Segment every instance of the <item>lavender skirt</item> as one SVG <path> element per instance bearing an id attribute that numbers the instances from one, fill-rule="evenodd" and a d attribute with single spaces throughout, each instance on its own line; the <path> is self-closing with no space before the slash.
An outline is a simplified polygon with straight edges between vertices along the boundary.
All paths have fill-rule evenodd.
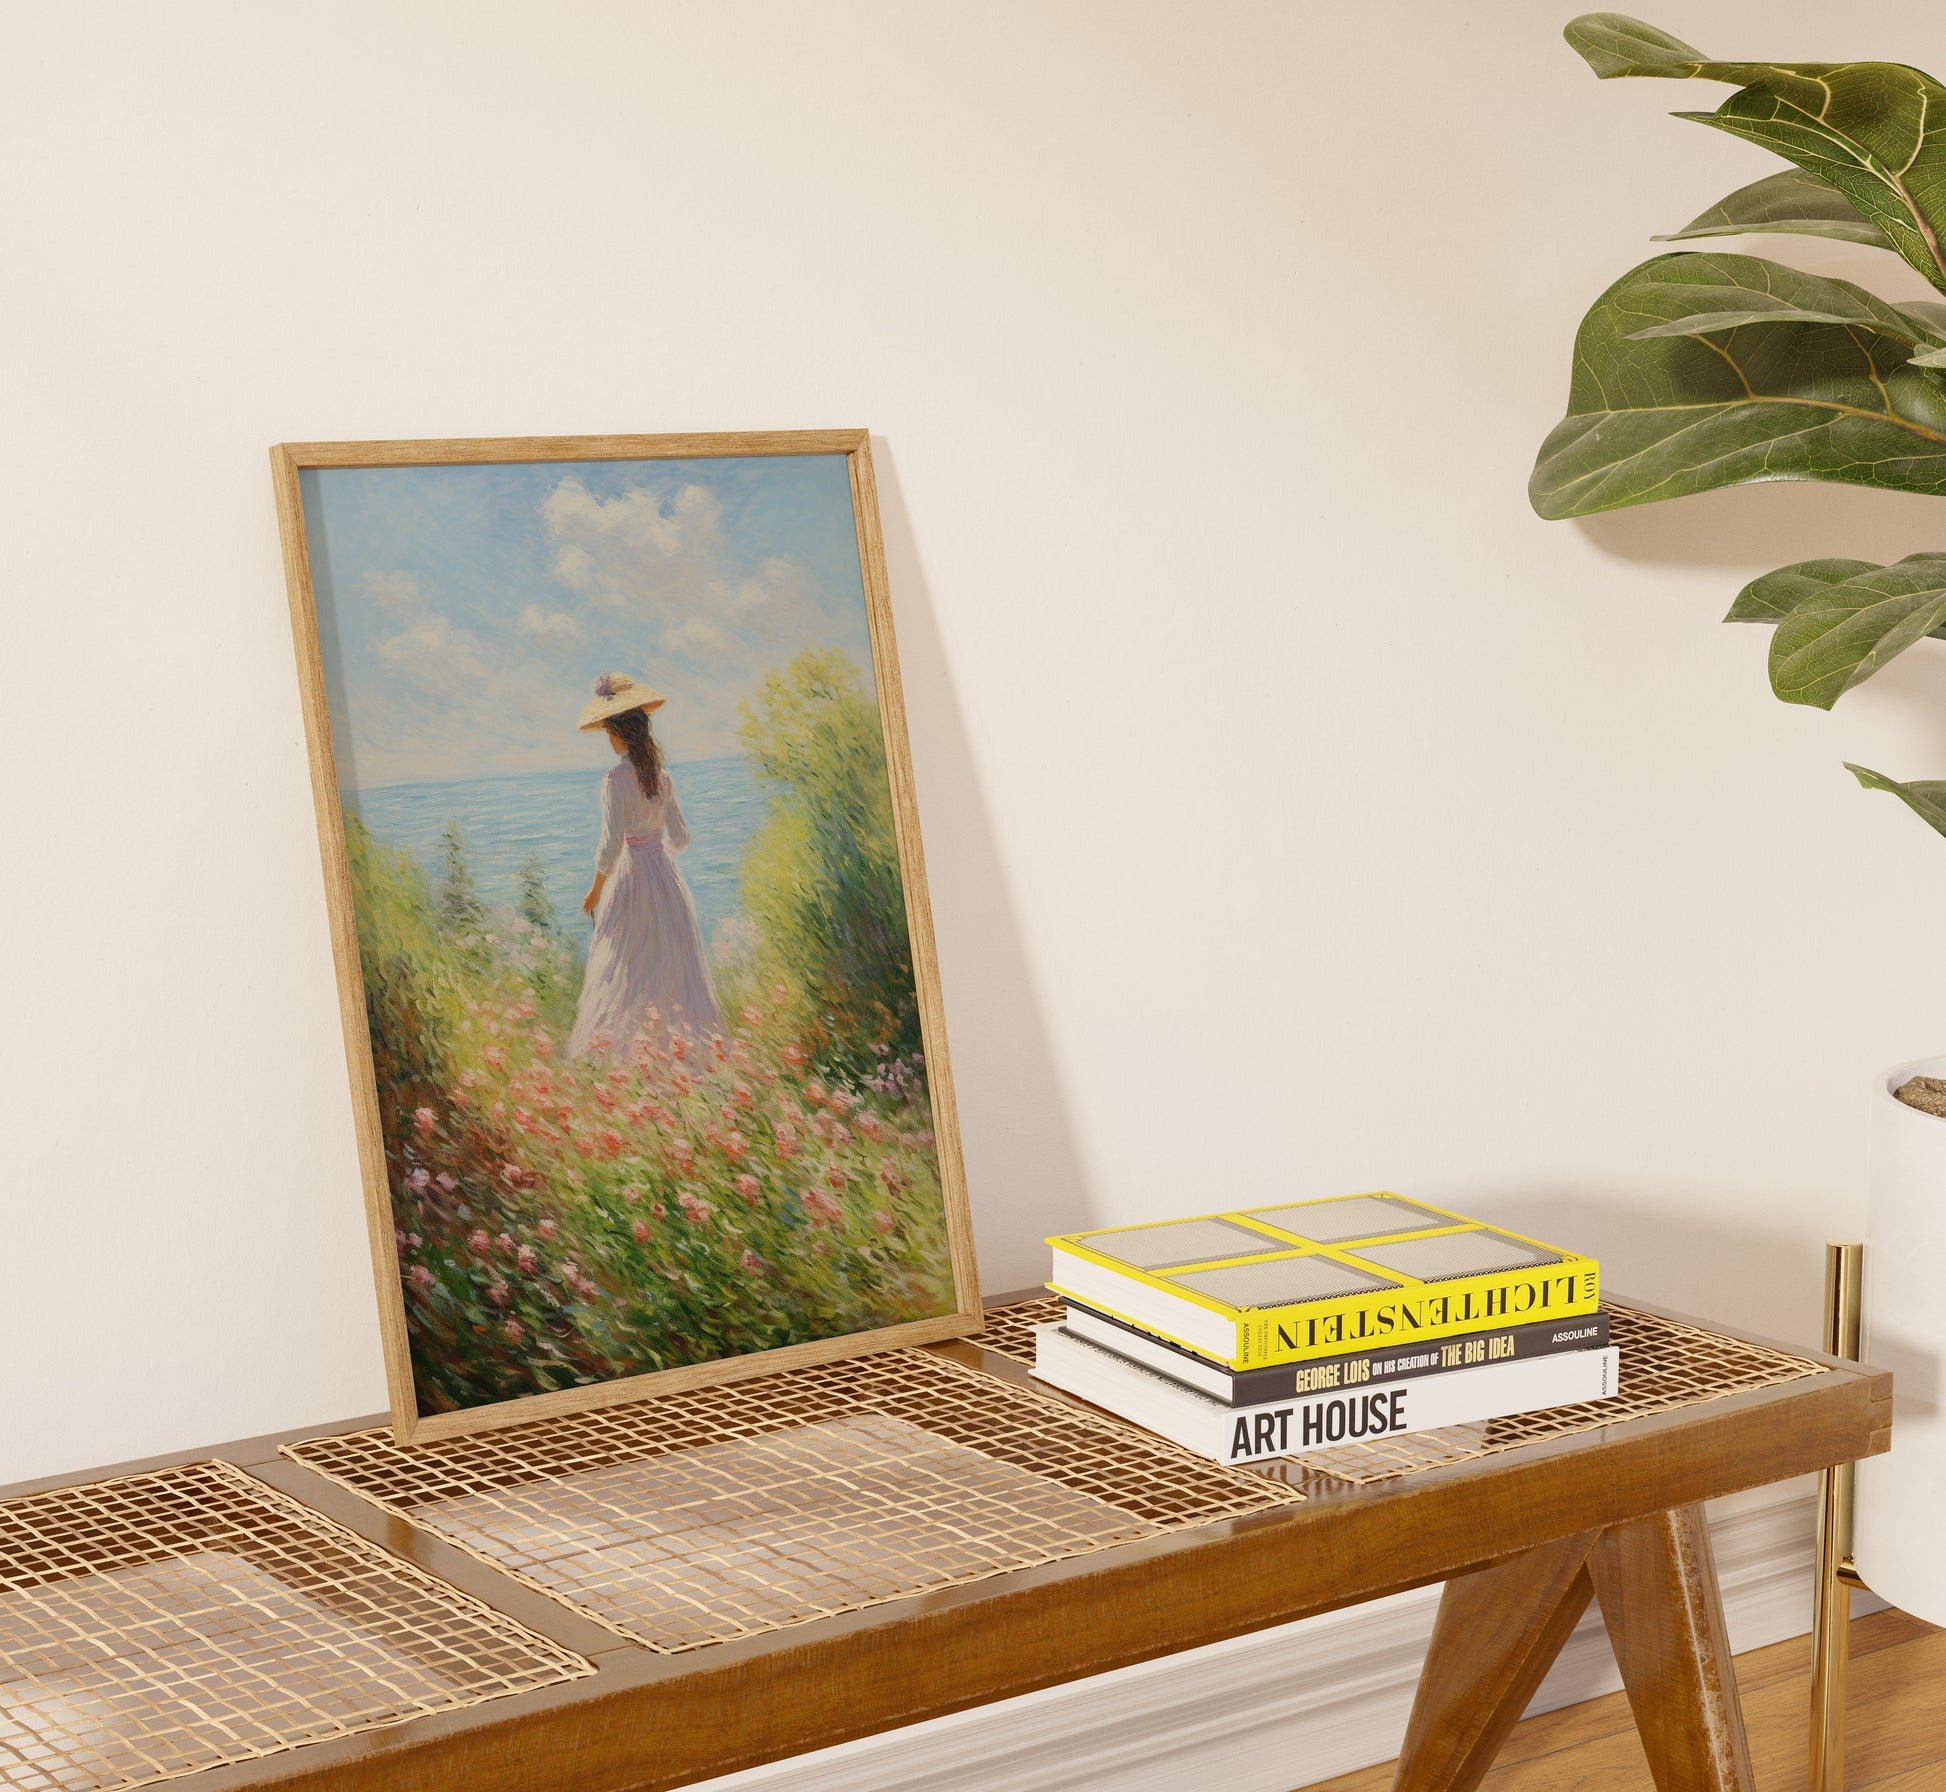
<path id="1" fill-rule="evenodd" d="M 721 1013 L 710 980 L 693 901 L 660 828 L 628 836 L 616 870 L 595 913 L 593 937 L 575 1025 L 568 1046 L 568 1056 L 624 1050 L 645 1030 L 658 1039 L 679 1031 L 699 1040 L 721 1029 Z"/>

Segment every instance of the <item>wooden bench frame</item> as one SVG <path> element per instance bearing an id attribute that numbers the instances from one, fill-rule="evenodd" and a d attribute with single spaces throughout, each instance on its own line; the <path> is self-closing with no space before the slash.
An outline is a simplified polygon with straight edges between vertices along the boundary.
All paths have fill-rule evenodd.
<path id="1" fill-rule="evenodd" d="M 187 1792 L 264 1788 L 318 1792 L 656 1792 L 1439 1581 L 1447 1582 L 1396 1782 L 1400 1792 L 1458 1792 L 1477 1784 L 1591 1597 L 1599 1598 L 1660 1792 L 1751 1792 L 1750 1771 L 1701 1503 L 1880 1452 L 1889 1446 L 1891 1374 L 1867 1366 L 1772 1343 L 1824 1366 L 1816 1375 L 1178 1533 L 677 1655 L 640 1648 L 276 1453 L 294 1437 L 371 1427 L 371 1418 L 31 1484 L 10 1494 L 219 1455 L 593 1661 L 595 1676 L 172 1781 Z M 968 1341 L 931 1348 L 1010 1380 L 1026 1371 Z"/>

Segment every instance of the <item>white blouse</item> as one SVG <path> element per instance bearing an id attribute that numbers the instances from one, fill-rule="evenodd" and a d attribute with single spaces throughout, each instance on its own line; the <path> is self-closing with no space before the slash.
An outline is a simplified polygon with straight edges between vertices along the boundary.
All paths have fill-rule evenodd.
<path id="1" fill-rule="evenodd" d="M 677 798 L 674 782 L 666 767 L 660 770 L 658 795 L 652 801 L 643 795 L 633 764 L 624 756 L 604 775 L 601 800 L 602 828 L 596 859 L 597 874 L 611 875 L 627 843 L 648 844 L 648 836 L 658 836 L 671 851 L 682 851 L 691 837 Z"/>

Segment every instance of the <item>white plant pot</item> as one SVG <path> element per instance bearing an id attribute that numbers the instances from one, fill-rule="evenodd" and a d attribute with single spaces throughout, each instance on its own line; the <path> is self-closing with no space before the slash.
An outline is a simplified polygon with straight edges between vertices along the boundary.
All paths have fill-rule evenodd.
<path id="1" fill-rule="evenodd" d="M 1891 1603 L 1934 1624 L 1946 1624 L 1946 1417 L 1942 1410 L 1942 1365 L 1946 1365 L 1946 1120 L 1901 1104 L 1891 1093 L 1913 1075 L 1946 1076 L 1946 1056 L 1904 1064 L 1884 1074 L 1873 1087 L 1864 1283 L 1864 1357 L 1895 1374 L 1891 1452 L 1858 1464 L 1854 1560 L 1866 1585 Z"/>

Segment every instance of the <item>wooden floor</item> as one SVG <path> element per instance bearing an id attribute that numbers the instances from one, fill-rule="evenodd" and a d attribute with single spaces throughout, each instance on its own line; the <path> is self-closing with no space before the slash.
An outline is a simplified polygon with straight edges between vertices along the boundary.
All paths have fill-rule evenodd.
<path id="1" fill-rule="evenodd" d="M 1946 1632 L 1890 1609 L 1853 1621 L 1848 1709 L 1846 1792 L 1946 1792 Z M 1482 1783 L 1482 1792 L 1655 1792 L 1624 1694 L 1618 1693 L 1525 1720 L 1517 1727 L 1493 1770 Z M 1803 1792 L 1807 1782 L 1810 1640 L 1807 1635 L 1736 1658 L 1758 1792 Z M 1315 1784 L 1305 1792 L 1386 1792 L 1392 1783 L 1390 1763 Z"/>

